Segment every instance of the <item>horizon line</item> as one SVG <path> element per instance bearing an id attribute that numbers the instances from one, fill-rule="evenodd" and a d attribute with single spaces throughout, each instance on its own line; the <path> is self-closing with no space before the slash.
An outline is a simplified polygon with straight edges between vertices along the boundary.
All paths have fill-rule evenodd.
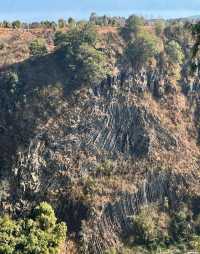
<path id="1" fill-rule="evenodd" d="M 69 11 L 55 12 L 26 12 L 8 13 L 0 14 L 0 20 L 3 21 L 3 20 L 12 21 L 19 20 L 23 22 L 37 22 L 45 20 L 56 21 L 61 18 L 68 19 L 70 16 L 78 21 L 81 20 L 88 20 L 92 12 L 96 12 L 91 10 L 87 11 L 87 13 L 70 11 L 68 10 Z M 176 10 L 143 10 L 121 11 L 105 11 L 97 12 L 97 17 L 98 16 L 102 16 L 104 15 L 112 17 L 122 17 L 126 18 L 131 15 L 135 15 L 142 16 L 147 19 L 156 19 L 160 18 L 165 19 L 170 19 L 189 18 L 195 16 L 200 16 L 200 11 L 192 10 L 186 10 L 182 9 L 184 10 L 179 10 L 178 14 Z"/>

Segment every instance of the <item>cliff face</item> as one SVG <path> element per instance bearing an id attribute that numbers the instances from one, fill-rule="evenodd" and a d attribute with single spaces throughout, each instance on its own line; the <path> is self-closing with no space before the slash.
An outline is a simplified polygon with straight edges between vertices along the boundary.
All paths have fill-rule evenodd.
<path id="1" fill-rule="evenodd" d="M 61 218 L 65 219 L 73 230 L 79 230 L 82 219 L 89 220 L 93 209 L 96 215 L 95 221 L 107 205 L 122 197 L 125 193 L 134 193 L 139 183 L 144 177 L 148 169 L 165 170 L 169 169 L 175 172 L 194 172 L 198 166 L 199 149 L 196 142 L 198 136 L 195 119 L 195 110 L 189 106 L 191 100 L 195 109 L 194 91 L 192 101 L 191 94 L 187 96 L 183 94 L 181 86 L 176 86 L 172 84 L 157 71 L 142 70 L 139 74 L 123 73 L 111 79 L 106 80 L 93 88 L 83 88 L 72 92 L 71 97 L 63 97 L 63 88 L 59 85 L 57 87 L 37 88 L 41 91 L 33 98 L 34 91 L 24 89 L 24 93 L 27 93 L 28 103 L 19 103 L 17 110 L 10 113 L 10 121 L 7 114 L 2 114 L 3 123 L 1 135 L 2 139 L 1 156 L 5 157 L 6 152 L 9 147 L 4 144 L 10 144 L 13 149 L 9 149 L 8 159 L 2 165 L 2 173 L 5 165 L 10 168 L 9 183 L 2 182 L 9 191 L 10 195 L 2 200 L 2 206 L 6 209 L 13 209 L 16 214 L 27 212 L 36 203 L 41 200 L 46 200 L 54 204 Z M 9 120 L 9 128 L 5 127 Z"/>
<path id="2" fill-rule="evenodd" d="M 189 82 L 187 75 L 183 73 L 183 78 L 179 83 L 175 83 L 166 75 L 157 68 L 143 68 L 134 73 L 122 66 L 118 75 L 108 79 L 91 88 L 81 88 L 74 90 L 66 86 L 62 68 L 57 65 L 55 54 L 37 59 L 12 66 L 19 74 L 18 92 L 10 95 L 3 85 L 3 73 L 1 82 L 2 94 L 0 101 L 2 109 L 0 115 L 1 122 L 0 129 L 1 203 L 1 211 L 7 211 L 17 216 L 26 214 L 38 202 L 45 200 L 51 203 L 56 209 L 59 218 L 66 221 L 71 232 L 78 232 L 82 229 L 82 239 L 85 252 L 100 253 L 105 249 L 113 245 L 120 245 L 120 238 L 124 231 L 128 231 L 129 217 L 136 212 L 139 206 L 143 203 L 157 201 L 162 202 L 166 196 L 175 204 L 174 200 L 181 188 L 182 196 L 189 192 L 197 196 L 199 191 L 198 187 L 199 177 L 198 169 L 199 153 L 199 98 L 198 81 Z M 66 91 L 71 89 L 71 93 L 66 95 Z"/>

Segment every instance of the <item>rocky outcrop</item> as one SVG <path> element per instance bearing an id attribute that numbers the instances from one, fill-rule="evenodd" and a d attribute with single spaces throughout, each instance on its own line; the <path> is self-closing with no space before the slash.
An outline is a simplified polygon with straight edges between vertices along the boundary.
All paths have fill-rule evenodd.
<path id="1" fill-rule="evenodd" d="M 169 168 L 173 171 L 172 164 L 176 169 L 185 170 L 196 170 L 198 163 L 198 149 L 196 145 L 196 137 L 193 130 L 193 123 L 185 114 L 191 111 L 186 102 L 181 110 L 175 101 L 185 102 L 186 98 L 167 78 L 157 70 L 144 70 L 135 74 L 122 71 L 120 75 L 106 80 L 92 88 L 82 88 L 71 92 L 69 97 L 62 96 L 67 87 L 35 86 L 30 82 L 34 86 L 29 90 L 25 85 L 24 92 L 28 94 L 28 103 L 19 108 L 14 118 L 20 122 L 17 126 L 25 136 L 22 141 L 21 136 L 14 141 L 13 153 L 8 156 L 14 158 L 9 166 L 10 170 L 9 183 L 5 182 L 5 188 L 9 193 L 9 197 L 5 196 L 2 205 L 2 210 L 11 212 L 18 216 L 27 212 L 37 203 L 44 200 L 48 201 L 55 207 L 59 217 L 66 221 L 70 230 L 79 232 L 82 224 L 82 233 L 83 245 L 87 254 L 89 248 L 92 253 L 103 253 L 104 249 L 113 245 L 118 246 L 124 231 L 129 230 L 129 217 L 136 213 L 140 205 L 146 202 L 163 202 L 164 197 L 172 198 L 174 190 L 168 188 L 173 177 L 173 173 L 169 176 L 164 170 Z M 0 126 L 0 135 L 7 140 L 6 135 L 9 134 L 10 142 L 15 134 L 14 122 L 9 124 L 13 127 L 9 133 L 5 128 Z M 99 165 L 107 160 L 113 163 L 112 168 L 98 170 Z M 20 70 L 25 77 L 27 84 L 29 78 L 26 70 Z M 162 171 L 147 174 L 155 167 Z M 6 150 L 1 143 L 1 152 L 6 154 Z M 183 125 L 182 129 L 178 129 L 178 121 Z M 20 113 L 23 113 L 23 119 L 19 120 Z M 34 90 L 38 92 L 34 98 Z M 26 126 L 30 127 L 25 133 Z M 175 181 L 174 187 L 179 181 Z"/>
<path id="2" fill-rule="evenodd" d="M 162 207 L 166 206 L 170 209 L 175 209 L 179 203 L 187 199 L 188 192 L 188 188 L 193 188 L 199 183 L 200 179 L 199 174 L 190 172 L 189 174 L 178 174 L 168 171 L 162 171 L 158 172 L 154 171 L 149 171 L 145 176 L 145 178 L 140 182 L 140 186 L 137 192 L 133 193 L 123 193 L 119 201 L 112 204 L 107 204 L 107 205 L 99 218 L 91 218 L 90 222 L 86 225 L 84 225 L 82 235 L 83 239 L 84 253 L 104 253 L 104 249 L 109 249 L 114 246 L 116 249 L 120 248 L 121 242 L 120 240 L 126 235 L 133 230 L 133 223 L 132 219 L 139 211 L 142 206 L 147 206 L 154 203 Z"/>

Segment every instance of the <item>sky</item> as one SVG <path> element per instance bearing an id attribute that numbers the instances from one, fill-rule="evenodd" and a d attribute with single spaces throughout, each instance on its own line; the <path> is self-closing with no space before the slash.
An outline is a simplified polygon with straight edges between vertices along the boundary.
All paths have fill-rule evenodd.
<path id="1" fill-rule="evenodd" d="M 25 21 L 37 21 L 47 19 L 52 20 L 56 20 L 60 18 L 64 18 L 66 19 L 72 16 L 77 19 L 88 19 L 91 12 L 95 12 L 99 15 L 122 16 L 126 17 L 132 14 L 142 15 L 148 18 L 176 18 L 196 15 L 200 15 L 200 0 L 1 0 L 0 9 L 0 20 L 11 20 L 19 19 Z"/>

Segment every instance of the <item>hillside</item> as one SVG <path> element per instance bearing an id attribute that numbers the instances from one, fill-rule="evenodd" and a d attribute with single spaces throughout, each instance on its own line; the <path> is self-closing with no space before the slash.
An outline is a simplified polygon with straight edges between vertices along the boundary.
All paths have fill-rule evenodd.
<path id="1" fill-rule="evenodd" d="M 27 29 L 19 28 L 21 29 L 5 28 L 1 28 L 0 26 L 0 45 L 4 44 L 4 46 L 0 53 L 0 68 L 2 68 L 6 65 L 9 65 L 18 62 L 20 62 L 30 57 L 28 46 L 34 39 L 40 38 L 44 39 L 47 45 L 48 51 L 49 53 L 54 51 L 54 48 L 53 37 L 55 33 L 54 29 L 48 28 L 50 29 L 44 28 L 33 28 Z M 97 28 L 97 32 L 102 35 L 104 34 L 111 33 L 115 34 L 117 32 L 117 28 L 115 27 L 108 26 L 106 27 Z M 60 30 L 62 31 L 66 31 L 69 29 L 67 28 L 63 29 Z"/>
<path id="2" fill-rule="evenodd" d="M 54 219 L 53 211 L 41 202 L 48 202 L 54 209 L 58 222 L 53 224 L 48 233 L 57 232 L 63 233 L 64 228 L 55 231 L 61 221 L 67 224 L 67 238 L 65 242 L 62 234 L 57 236 L 60 242 L 56 242 L 57 253 L 110 253 L 139 253 L 187 253 L 200 250 L 199 221 L 200 208 L 199 183 L 200 136 L 199 121 L 199 72 L 191 73 L 191 51 L 194 41 L 190 29 L 181 22 L 148 24 L 142 20 L 133 17 L 128 19 L 124 27 L 110 26 L 83 25 L 56 30 L 48 29 L 0 29 L 0 43 L 4 45 L 0 50 L 0 108 L 0 215 L 8 214 L 15 220 L 30 218 L 37 229 L 40 217 L 30 217 L 34 208 L 43 210 L 39 216 L 44 216 L 49 224 L 47 215 Z M 4 243 L 8 232 L 0 229 L 0 239 Z M 14 246 L 10 253 L 16 253 L 22 244 L 19 239 L 20 244 Z M 31 52 L 31 43 L 40 37 L 42 45 L 37 40 Z M 33 253 L 55 253 L 46 251 Z M 29 253 L 24 246 L 23 253 Z M 22 231 L 25 237 L 27 232 Z"/>

